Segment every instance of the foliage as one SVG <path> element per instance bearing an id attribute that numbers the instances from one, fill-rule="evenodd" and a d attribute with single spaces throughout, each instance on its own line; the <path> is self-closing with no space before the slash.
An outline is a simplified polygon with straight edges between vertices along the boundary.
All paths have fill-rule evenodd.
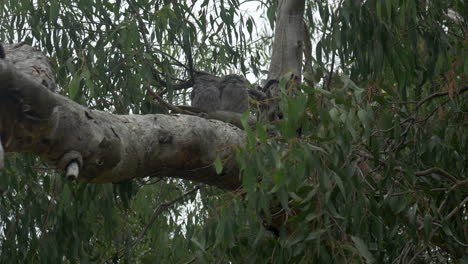
<path id="1" fill-rule="evenodd" d="M 192 183 L 168 179 L 147 179 L 111 185 L 83 185 L 66 182 L 55 172 L 30 155 L 9 154 L 6 170 L 0 173 L 0 263 L 90 263 L 119 261 L 125 263 L 184 263 L 194 261 L 201 263 L 366 263 L 442 263 L 467 263 L 468 215 L 466 206 L 467 188 L 467 91 L 468 63 L 466 45 L 466 20 L 458 14 L 467 14 L 467 5 L 461 0 L 436 1 L 395 0 L 343 0 L 339 2 L 307 0 L 306 21 L 314 56 L 305 58 L 304 84 L 295 87 L 282 80 L 283 94 L 279 100 L 284 119 L 274 125 L 260 124 L 254 129 L 246 128 L 249 142 L 239 147 L 237 159 L 242 169 L 243 189 L 232 194 L 204 186 L 195 194 L 184 195 L 196 186 Z M 163 108 L 153 103 L 146 90 L 148 85 L 164 93 L 167 100 L 177 104 L 187 103 L 189 90 L 176 88 L 177 84 L 190 78 L 193 69 L 207 71 L 220 75 L 233 72 L 264 78 L 269 57 L 276 2 L 263 1 L 258 12 L 265 16 L 244 12 L 239 1 L 197 1 L 175 4 L 171 1 L 147 0 L 141 1 L 39 0 L 35 1 L 3 1 L 0 7 L 0 40 L 7 42 L 25 41 L 40 47 L 50 56 L 56 70 L 61 93 L 91 108 L 121 113 L 143 114 L 164 112 Z M 171 204 L 181 195 L 191 202 Z"/>
<path id="2" fill-rule="evenodd" d="M 367 103 L 365 91 L 343 76 L 343 87 L 332 93 L 303 87 L 308 92 L 292 98 L 282 97 L 283 122 L 276 129 L 282 133 L 274 137 L 267 137 L 267 128 L 259 125 L 255 131 L 249 131 L 250 143 L 239 151 L 239 160 L 243 169 L 245 195 L 237 198 L 240 207 L 257 212 L 256 217 L 240 225 L 238 217 L 227 216 L 233 227 L 221 227 L 236 230 L 241 226 L 249 226 L 246 237 L 220 238 L 234 252 L 242 252 L 232 256 L 236 263 L 271 261 L 277 263 L 340 263 L 353 262 L 386 263 L 394 261 L 406 263 L 413 258 L 422 263 L 439 263 L 443 260 L 453 260 L 465 256 L 467 236 L 464 230 L 468 222 L 466 207 L 466 158 L 467 141 L 461 126 L 467 122 L 453 111 L 448 120 L 439 120 L 437 116 L 426 123 L 405 125 L 405 119 L 398 115 L 392 96 L 385 96 L 380 103 Z M 419 170 L 431 167 L 443 168 L 447 170 L 446 174 L 424 173 Z M 262 221 L 268 228 L 278 228 L 279 236 L 276 240 L 273 232 L 263 232 Z M 243 245 L 244 240 L 255 241 L 247 246 Z M 407 136 L 401 136 L 402 130 L 408 129 Z M 227 225 L 224 221 L 218 221 L 218 225 Z M 346 93 L 346 100 L 340 97 Z M 455 100 L 459 104 L 467 103 Z"/>

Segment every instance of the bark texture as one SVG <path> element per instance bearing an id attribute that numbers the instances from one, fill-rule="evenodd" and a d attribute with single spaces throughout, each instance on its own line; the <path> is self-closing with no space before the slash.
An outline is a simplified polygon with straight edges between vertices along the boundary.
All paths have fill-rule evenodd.
<path id="1" fill-rule="evenodd" d="M 277 12 L 277 16 L 274 41 L 272 54 L 272 58 L 269 69 L 268 78 L 270 80 L 279 80 L 287 73 L 291 73 L 296 78 L 300 80 L 302 69 L 302 61 L 304 29 L 304 24 L 303 20 L 305 5 L 305 0 L 280 0 Z"/>
<path id="2" fill-rule="evenodd" d="M 302 58 L 304 43 L 304 24 L 303 20 L 305 7 L 305 0 L 279 0 L 276 23 L 275 34 L 273 45 L 272 57 L 269 69 L 267 84 L 265 88 L 265 92 L 269 98 L 278 98 L 281 93 L 278 83 L 282 78 L 287 78 L 295 82 L 301 82 L 302 64 Z M 269 120 L 274 120 L 278 119 L 279 111 L 277 105 L 277 100 L 271 100 L 267 108 L 268 116 Z"/>

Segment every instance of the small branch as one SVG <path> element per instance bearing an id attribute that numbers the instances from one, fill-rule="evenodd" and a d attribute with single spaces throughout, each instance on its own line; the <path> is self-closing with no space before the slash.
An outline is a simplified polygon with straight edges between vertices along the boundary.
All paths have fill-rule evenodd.
<path id="1" fill-rule="evenodd" d="M 333 75 L 334 69 L 335 57 L 336 53 L 334 49 L 332 55 L 332 62 L 329 74 L 328 79 L 326 83 L 324 81 L 323 86 L 323 90 L 325 90 L 330 91 L 330 87 Z"/>
<path id="2" fill-rule="evenodd" d="M 422 248 L 415 253 L 408 263 L 409 264 L 413 263 L 420 254 L 425 250 L 427 249 L 424 247 Z"/>
<path id="3" fill-rule="evenodd" d="M 435 168 L 430 168 L 423 171 L 421 171 L 415 172 L 415 176 L 419 176 L 417 177 L 429 175 L 433 173 L 436 174 L 440 175 L 449 179 L 455 183 L 459 182 L 458 181 L 457 178 L 453 176 L 447 172 L 440 168 L 434 167 Z"/>
<path id="4" fill-rule="evenodd" d="M 449 95 L 449 92 L 437 92 L 425 98 L 418 102 L 415 108 L 415 111 L 407 118 L 400 123 L 402 125 L 407 122 L 410 122 L 406 127 L 404 131 L 401 136 L 401 141 L 397 146 L 390 150 L 392 152 L 397 152 L 400 150 L 400 146 L 402 145 L 404 140 L 410 129 L 415 122 L 422 123 L 426 122 L 437 110 L 439 108 L 436 108 L 429 113 L 424 119 L 417 121 L 416 118 L 417 115 L 420 107 L 425 103 L 432 99 L 444 96 Z M 457 94 L 460 95 L 465 92 L 468 91 L 468 86 L 457 91 Z M 448 100 L 440 104 L 440 106 L 442 106 L 446 104 L 446 103 L 450 101 Z"/>
<path id="5" fill-rule="evenodd" d="M 133 5 L 137 3 L 129 0 L 128 4 L 136 18 L 138 22 L 140 34 L 144 42 L 145 48 L 146 53 L 151 54 L 152 46 L 149 41 L 146 35 L 148 31 L 142 18 L 135 7 Z M 193 79 L 187 81 L 173 86 L 173 90 L 187 89 L 193 85 Z M 179 66 L 189 70 L 188 67 L 183 64 L 175 58 L 162 50 L 155 48 L 157 51 L 173 60 Z M 154 77 L 159 84 L 167 87 L 167 82 L 163 81 L 157 74 L 162 74 L 155 69 L 157 68 L 151 67 L 155 72 Z M 143 59 L 148 65 L 152 65 L 147 59 L 143 57 Z M 166 88 L 161 95 L 161 96 L 168 91 Z"/>
<path id="6" fill-rule="evenodd" d="M 158 179 L 153 181 L 149 180 L 145 180 L 140 178 L 137 178 L 138 183 L 142 185 L 152 185 L 156 184 L 160 182 L 165 179 L 162 177 L 158 178 Z"/>
<path id="7" fill-rule="evenodd" d="M 197 191 L 201 188 L 201 185 L 197 185 L 196 187 L 189 191 L 176 198 L 171 201 L 162 204 L 155 210 L 148 223 L 145 227 L 144 229 L 132 244 L 134 244 L 132 246 L 140 241 L 145 235 L 156 219 L 161 213 L 167 209 L 168 209 L 176 203 L 182 200 L 186 197 L 192 194 Z"/>
<path id="8" fill-rule="evenodd" d="M 242 117 L 244 115 L 236 112 L 225 111 L 219 110 L 217 111 L 208 112 L 202 115 L 201 116 L 207 119 L 212 119 L 222 121 L 226 123 L 229 123 L 243 130 Z M 247 121 L 247 122 L 250 127 L 254 127 L 257 123 L 256 119 L 252 116 L 251 115 Z"/>
<path id="9" fill-rule="evenodd" d="M 412 126 L 416 123 L 425 123 L 430 117 L 434 115 L 439 108 L 449 102 L 451 100 L 447 100 L 443 102 L 440 105 L 430 112 L 427 116 L 420 120 L 418 120 L 415 118 L 417 114 L 418 110 L 415 111 L 412 115 L 401 122 L 401 126 L 402 125 L 407 122 L 409 122 L 406 126 L 403 133 L 402 133 L 400 138 L 401 138 L 400 142 L 392 149 L 390 151 L 395 153 L 401 150 L 402 146 L 406 145 L 404 141 Z"/>
<path id="10" fill-rule="evenodd" d="M 56 167 L 50 167 L 36 166 L 32 166 L 34 167 L 30 167 L 34 170 L 41 171 L 58 170 L 58 168 Z"/>
<path id="11" fill-rule="evenodd" d="M 324 80 L 323 86 L 323 90 L 330 90 L 330 87 L 334 71 L 335 63 L 336 51 L 337 50 L 333 49 L 332 56 L 332 62 L 328 78 L 329 79 L 325 82 Z M 331 20 L 331 24 L 332 28 L 338 15 L 338 11 L 342 9 L 340 9 L 341 4 L 342 6 L 343 0 L 341 0 L 336 8 Z"/>
<path id="12" fill-rule="evenodd" d="M 178 60 L 173 56 L 162 50 L 158 49 L 155 49 L 163 55 L 169 58 L 174 61 L 174 64 L 172 65 L 175 65 L 185 69 L 186 70 L 190 72 L 190 68 Z M 179 41 L 177 39 L 173 39 L 177 42 Z M 181 45 L 180 43 L 179 45 Z"/>
<path id="13" fill-rule="evenodd" d="M 168 103 L 159 95 L 148 87 L 147 88 L 148 92 L 160 103 L 170 110 L 176 113 L 199 116 L 208 119 L 213 119 L 221 121 L 232 124 L 239 128 L 244 129 L 241 121 L 242 114 L 234 112 L 226 111 L 218 111 L 206 112 L 197 108 L 189 106 L 182 106 L 178 107 Z M 253 118 L 249 118 L 248 123 L 250 126 L 254 126 L 256 124 L 256 120 Z M 191 109 L 189 111 L 185 109 Z"/>
<path id="14" fill-rule="evenodd" d="M 193 79 L 192 79 L 176 84 L 172 85 L 172 89 L 173 91 L 187 89 L 193 86 L 194 83 Z M 160 91 L 159 96 L 162 96 L 168 92 L 168 89 L 166 88 L 161 92 Z M 167 87 L 167 84 L 164 82 L 163 82 L 160 84 L 166 87 Z"/>
<path id="15" fill-rule="evenodd" d="M 263 101 L 267 99 L 268 98 L 266 94 L 258 89 L 250 88 L 248 91 L 249 95 L 253 97 L 258 101 Z"/>
<path id="16" fill-rule="evenodd" d="M 191 115 L 196 115 L 195 113 L 181 109 L 173 105 L 166 102 L 159 94 L 155 92 L 154 92 L 148 85 L 147 90 L 153 97 L 156 100 L 161 104 L 170 110 L 176 113 L 186 114 Z"/>
<path id="17" fill-rule="evenodd" d="M 459 181 L 450 188 L 450 192 L 451 191 L 465 185 L 468 185 L 468 180 L 462 180 L 464 181 Z"/>
<path id="18" fill-rule="evenodd" d="M 445 219 L 448 220 L 450 218 L 461 208 L 468 202 L 468 195 L 460 204 L 449 213 Z"/>
<path id="19" fill-rule="evenodd" d="M 157 207 L 155 211 L 153 213 L 148 223 L 143 230 L 138 236 L 130 245 L 128 248 L 123 247 L 111 257 L 104 261 L 104 263 L 111 263 L 110 260 L 115 260 L 115 258 L 119 259 L 124 255 L 122 254 L 126 249 L 129 250 L 132 248 L 145 236 L 149 229 L 153 224 L 158 216 L 164 211 L 168 209 L 178 202 L 182 200 L 186 197 L 192 194 L 197 191 L 201 188 L 201 185 L 197 185 L 195 188 L 168 202 L 163 203 Z"/>
<path id="20" fill-rule="evenodd" d="M 415 176 L 419 177 L 429 175 L 433 173 L 447 178 L 453 182 L 456 184 L 453 186 L 459 187 L 458 184 L 462 184 L 463 185 L 465 181 L 460 181 L 454 176 L 450 174 L 441 168 L 434 167 L 425 170 L 419 171 L 414 172 Z M 388 167 L 388 164 L 384 161 L 380 160 L 376 160 L 373 156 L 361 151 L 357 151 L 356 154 L 367 159 L 373 160 L 378 162 L 385 167 Z M 394 170 L 403 173 L 407 173 L 407 171 L 401 167 L 395 167 Z"/>
<path id="21" fill-rule="evenodd" d="M 435 98 L 445 96 L 449 94 L 449 92 L 437 92 L 423 99 L 416 105 L 416 111 L 415 109 L 416 113 L 422 105 L 428 101 Z M 459 90 L 458 93 L 459 95 L 467 91 L 468 91 L 468 86 Z"/>
<path id="22" fill-rule="evenodd" d="M 198 258 L 198 256 L 193 257 L 190 261 L 189 259 L 189 261 L 184 263 L 185 264 L 190 264 L 195 262 Z M 204 250 L 205 252 L 211 248 L 213 246 L 207 246 Z"/>

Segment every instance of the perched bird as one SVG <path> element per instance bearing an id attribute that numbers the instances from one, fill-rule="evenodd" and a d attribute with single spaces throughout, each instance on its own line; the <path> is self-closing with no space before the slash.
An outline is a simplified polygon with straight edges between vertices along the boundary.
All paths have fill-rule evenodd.
<path id="1" fill-rule="evenodd" d="M 193 88 L 191 96 L 191 104 L 192 106 L 208 112 L 219 110 L 220 104 L 220 92 L 219 90 L 220 78 L 210 74 L 206 73 L 198 73 L 195 75 Z"/>
<path id="2" fill-rule="evenodd" d="M 221 93 L 221 101 L 220 110 L 241 113 L 243 113 L 248 110 L 248 85 L 247 81 L 241 76 L 237 75 L 226 75 L 222 80 L 220 84 L 219 89 Z"/>
<path id="3" fill-rule="evenodd" d="M 206 112 L 223 111 L 242 113 L 248 110 L 248 83 L 244 78 L 238 75 L 228 75 L 221 79 L 213 75 L 206 73 L 197 73 L 194 79 L 194 83 L 191 96 L 192 106 L 200 109 Z"/>

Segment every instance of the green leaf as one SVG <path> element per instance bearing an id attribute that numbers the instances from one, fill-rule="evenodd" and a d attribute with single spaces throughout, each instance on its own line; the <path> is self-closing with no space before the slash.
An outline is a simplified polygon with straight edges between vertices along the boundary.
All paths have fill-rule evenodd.
<path id="1" fill-rule="evenodd" d="M 427 239 L 430 239 L 430 235 L 432 231 L 432 216 L 430 214 L 426 214 L 424 218 L 424 229 L 425 235 Z"/>
<path id="2" fill-rule="evenodd" d="M 54 24 L 58 22 L 57 21 L 59 16 L 59 10 L 60 6 L 59 5 L 59 1 L 51 1 L 50 12 L 50 22 Z"/>
<path id="3" fill-rule="evenodd" d="M 275 17 L 276 11 L 276 7 L 274 5 L 270 5 L 268 9 L 267 10 L 267 17 L 269 21 L 271 29 L 273 30 L 274 28 L 275 21 L 276 15 Z"/>
<path id="4" fill-rule="evenodd" d="M 384 0 L 386 5 L 387 17 L 387 21 L 388 19 L 390 23 L 391 22 L 390 19 L 391 21 L 392 15 L 392 4 L 393 0 Z"/>
<path id="5" fill-rule="evenodd" d="M 295 232 L 289 237 L 287 243 L 286 242 L 286 247 L 290 247 L 295 245 L 305 239 L 305 234 L 300 232 Z"/>
<path id="6" fill-rule="evenodd" d="M 217 156 L 214 162 L 214 164 L 216 172 L 218 175 L 221 174 L 221 173 L 223 169 L 223 165 L 221 160 L 219 156 Z"/>
<path id="7" fill-rule="evenodd" d="M 464 58 L 464 63 L 463 70 L 464 68 L 463 72 L 466 77 L 468 74 L 468 59 L 466 58 Z M 468 260 L 468 255 L 467 258 Z"/>
<path id="8" fill-rule="evenodd" d="M 279 186 L 283 186 L 286 182 L 287 178 L 287 176 L 285 172 L 284 168 L 278 168 L 274 173 L 273 178 L 275 182 L 275 184 Z"/>
<path id="9" fill-rule="evenodd" d="M 353 241 L 359 253 L 366 259 L 368 263 L 374 263 L 375 261 L 375 259 L 371 252 L 369 250 L 365 242 L 360 238 L 356 236 L 351 236 L 351 238 Z"/>
<path id="10" fill-rule="evenodd" d="M 358 113 L 358 117 L 362 123 L 364 127 L 364 128 L 368 128 L 369 127 L 368 123 L 369 119 L 369 115 L 368 114 L 365 110 L 361 109 L 359 109 L 357 115 Z"/>
<path id="11" fill-rule="evenodd" d="M 323 65 L 322 60 L 322 41 L 319 41 L 316 46 L 316 56 L 317 62 L 321 65 Z"/>
<path id="12" fill-rule="evenodd" d="M 191 242 L 195 244 L 200 250 L 204 252 L 205 251 L 205 247 L 194 237 L 192 237 L 191 240 Z"/>
<path id="13" fill-rule="evenodd" d="M 344 198 L 346 198 L 346 193 L 345 188 L 343 182 L 339 176 L 335 173 L 332 174 L 336 182 L 343 197 Z"/>
<path id="14" fill-rule="evenodd" d="M 382 14 L 382 0 L 376 0 L 376 8 L 377 16 L 380 22 L 383 23 Z"/>
<path id="15" fill-rule="evenodd" d="M 320 229 L 321 230 L 314 231 L 309 233 L 305 240 L 306 241 L 320 240 L 321 233 L 322 234 L 326 232 L 326 230 Z"/>
<path id="16" fill-rule="evenodd" d="M 78 99 L 77 97 L 80 87 L 81 78 L 79 72 L 75 72 L 68 86 L 68 90 L 69 92 L 70 98 L 76 101 Z"/>
<path id="17" fill-rule="evenodd" d="M 252 37 L 253 26 L 253 22 L 251 18 L 249 17 L 246 23 L 247 29 L 249 33 L 250 37 Z"/>
<path id="18" fill-rule="evenodd" d="M 225 239 L 225 229 L 226 221 L 223 220 L 225 219 L 220 219 L 222 220 L 218 222 L 215 235 L 216 235 L 215 245 L 218 245 L 222 243 Z"/>

